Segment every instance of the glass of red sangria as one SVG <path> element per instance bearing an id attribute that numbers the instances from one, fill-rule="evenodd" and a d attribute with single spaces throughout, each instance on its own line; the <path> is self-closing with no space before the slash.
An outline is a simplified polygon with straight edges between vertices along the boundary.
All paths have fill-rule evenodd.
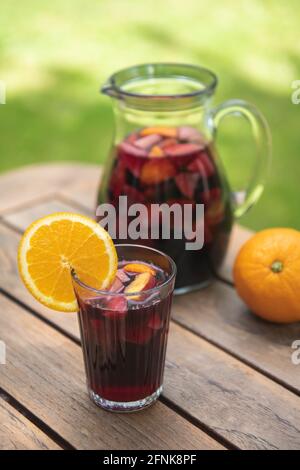
<path id="1" fill-rule="evenodd" d="M 85 285 L 73 272 L 73 283 L 79 307 L 79 322 L 89 395 L 93 402 L 105 409 L 113 411 L 133 411 L 143 409 L 156 401 L 162 391 L 165 360 L 172 298 L 175 283 L 176 269 L 174 261 L 166 255 L 154 249 L 137 245 L 116 245 L 119 263 L 116 276 L 109 289 L 100 291 Z"/>

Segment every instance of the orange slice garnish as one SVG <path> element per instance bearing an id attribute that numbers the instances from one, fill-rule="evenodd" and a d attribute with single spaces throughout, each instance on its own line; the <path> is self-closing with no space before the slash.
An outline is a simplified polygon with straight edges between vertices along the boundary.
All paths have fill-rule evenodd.
<path id="1" fill-rule="evenodd" d="M 116 251 L 112 240 L 107 232 L 96 222 L 88 217 L 71 213 L 56 213 L 40 219 L 30 225 L 24 234 L 20 242 L 18 254 L 18 264 L 21 277 L 25 285 L 32 295 L 41 303 L 55 310 L 67 312 L 73 312 L 79 310 L 72 284 L 71 269 L 74 269 L 80 280 L 93 288 L 102 289 L 109 287 L 116 274 L 118 261 Z"/>

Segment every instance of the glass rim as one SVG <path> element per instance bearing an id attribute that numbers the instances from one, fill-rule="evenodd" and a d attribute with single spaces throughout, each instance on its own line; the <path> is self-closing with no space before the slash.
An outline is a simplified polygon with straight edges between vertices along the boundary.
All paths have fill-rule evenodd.
<path id="1" fill-rule="evenodd" d="M 81 287 L 89 291 L 91 291 L 100 295 L 104 295 L 108 296 L 113 297 L 121 296 L 129 298 L 136 295 L 147 294 L 151 294 L 156 292 L 161 288 L 165 287 L 173 281 L 175 277 L 177 272 L 177 268 L 175 263 L 173 259 L 169 256 L 161 251 L 153 248 L 142 245 L 136 244 L 115 244 L 116 249 L 120 247 L 126 247 L 140 248 L 149 251 L 151 251 L 166 258 L 170 264 L 171 268 L 171 273 L 169 277 L 161 284 L 152 288 L 141 291 L 128 293 L 120 292 L 111 292 L 107 290 L 99 289 L 92 287 L 80 280 L 74 269 L 71 269 L 72 280 Z"/>
<path id="2" fill-rule="evenodd" d="M 102 92 L 111 96 L 120 97 L 118 98 L 124 97 L 149 100 L 154 99 L 158 100 L 169 99 L 183 99 L 196 97 L 206 95 L 210 95 L 215 89 L 218 83 L 217 75 L 209 69 L 205 67 L 186 63 L 166 62 L 159 62 L 155 63 L 145 63 L 121 69 L 110 76 L 106 84 L 101 87 Z M 126 91 L 121 86 L 117 85 L 116 80 L 122 73 L 137 70 L 142 70 L 146 68 L 150 68 L 154 69 L 159 67 L 180 68 L 200 73 L 205 73 L 210 78 L 210 82 L 201 89 L 184 93 L 172 94 L 151 94 Z M 184 77 L 189 78 L 188 72 L 174 75 L 174 77 Z M 156 75 L 149 75 L 149 78 L 154 78 Z M 190 78 L 198 79 L 190 76 Z M 146 78 L 147 75 L 143 74 Z M 200 84 L 202 82 L 198 80 Z"/>

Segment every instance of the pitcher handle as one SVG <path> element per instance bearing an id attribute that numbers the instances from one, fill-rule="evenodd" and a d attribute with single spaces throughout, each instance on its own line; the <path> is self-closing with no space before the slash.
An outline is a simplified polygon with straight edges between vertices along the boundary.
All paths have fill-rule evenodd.
<path id="1" fill-rule="evenodd" d="M 266 178 L 269 170 L 271 158 L 271 136 L 268 124 L 263 116 L 257 108 L 250 103 L 240 100 L 229 100 L 210 110 L 208 114 L 207 119 L 207 123 L 213 134 L 216 135 L 219 125 L 223 118 L 229 115 L 239 115 L 245 117 L 250 123 L 252 130 L 256 148 L 256 163 L 255 168 L 249 182 L 248 186 L 245 190 L 233 192 L 232 194 L 234 214 L 236 218 L 241 217 L 257 202 L 263 191 Z"/>

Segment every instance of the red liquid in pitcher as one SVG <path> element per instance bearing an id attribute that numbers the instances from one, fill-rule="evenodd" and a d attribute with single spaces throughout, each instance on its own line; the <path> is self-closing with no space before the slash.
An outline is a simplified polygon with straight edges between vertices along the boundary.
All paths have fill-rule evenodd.
<path id="1" fill-rule="evenodd" d="M 171 293 L 162 299 L 159 289 L 154 289 L 166 281 L 168 277 L 159 267 L 139 262 L 130 262 L 121 261 L 119 265 L 116 278 L 110 289 L 113 294 L 84 299 L 78 299 L 79 305 L 79 320 L 89 389 L 95 394 L 104 399 L 116 402 L 131 402 L 143 399 L 153 394 L 162 384 L 171 304 Z M 136 266 L 140 266 L 139 273 L 134 270 Z M 134 291 L 138 293 L 131 296 Z"/>
<path id="2" fill-rule="evenodd" d="M 232 224 L 232 220 L 228 189 L 225 182 L 217 170 L 216 163 L 216 157 L 212 148 L 205 140 L 197 129 L 190 127 L 166 128 L 159 127 L 155 128 L 145 128 L 138 132 L 131 133 L 116 148 L 117 157 L 109 179 L 103 193 L 100 194 L 99 202 L 108 201 L 118 207 L 119 196 L 127 194 L 129 206 L 135 203 L 144 203 L 149 209 L 151 204 L 201 204 L 205 204 L 204 231 L 204 245 L 202 249 L 195 251 L 189 251 L 185 250 L 186 239 L 176 239 L 171 230 L 171 239 L 165 240 L 161 238 L 157 240 L 141 239 L 134 241 L 161 250 L 173 258 L 177 266 L 178 271 L 175 288 L 180 289 L 186 286 L 201 285 L 211 278 L 213 272 L 221 262 L 225 253 Z M 119 239 L 117 233 L 117 242 L 124 243 L 124 239 Z M 126 243 L 133 242 L 127 238 Z"/>

